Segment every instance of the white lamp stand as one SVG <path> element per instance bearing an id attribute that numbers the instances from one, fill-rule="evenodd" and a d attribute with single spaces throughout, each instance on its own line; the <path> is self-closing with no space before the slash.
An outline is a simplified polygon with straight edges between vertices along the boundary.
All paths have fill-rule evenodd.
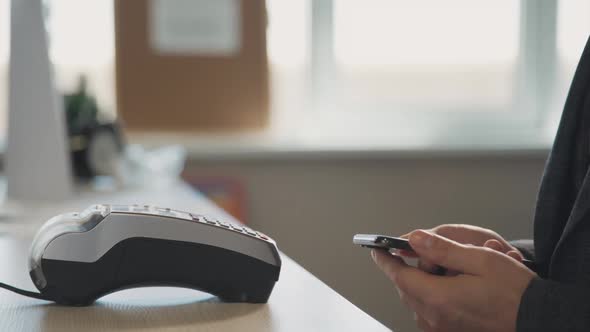
<path id="1" fill-rule="evenodd" d="M 52 68 L 48 52 L 48 43 L 43 14 L 43 5 L 41 0 L 11 0 L 10 62 L 9 87 L 9 103 L 7 149 L 4 160 L 7 180 L 7 200 L 19 202 L 42 201 L 48 202 L 64 200 L 72 196 L 73 188 L 73 181 L 62 100 L 58 95 L 55 87 Z"/>

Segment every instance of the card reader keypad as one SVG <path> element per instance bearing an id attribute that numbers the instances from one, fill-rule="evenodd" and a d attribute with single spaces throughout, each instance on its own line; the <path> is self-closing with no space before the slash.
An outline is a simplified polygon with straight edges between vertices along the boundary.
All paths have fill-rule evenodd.
<path id="1" fill-rule="evenodd" d="M 265 241 L 271 241 L 271 239 L 262 233 L 253 230 L 245 226 L 231 223 L 225 221 L 221 221 L 215 218 L 208 216 L 180 211 L 168 208 L 163 208 L 147 205 L 110 205 L 109 207 L 111 212 L 118 213 L 134 213 L 152 215 L 156 215 L 181 219 L 197 222 L 224 229 L 233 231 Z"/>

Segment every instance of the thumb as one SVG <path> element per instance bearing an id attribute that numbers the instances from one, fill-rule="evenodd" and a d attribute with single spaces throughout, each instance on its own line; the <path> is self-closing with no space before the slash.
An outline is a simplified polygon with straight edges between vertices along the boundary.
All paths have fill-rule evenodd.
<path id="1" fill-rule="evenodd" d="M 467 245 L 463 245 L 449 239 L 421 230 L 417 230 L 410 234 L 409 240 L 412 247 L 420 257 L 428 260 L 434 264 L 441 266 L 445 268 L 467 274 L 480 275 L 489 270 L 489 265 L 485 265 L 497 260 L 500 253 L 496 252 L 491 249 Z"/>

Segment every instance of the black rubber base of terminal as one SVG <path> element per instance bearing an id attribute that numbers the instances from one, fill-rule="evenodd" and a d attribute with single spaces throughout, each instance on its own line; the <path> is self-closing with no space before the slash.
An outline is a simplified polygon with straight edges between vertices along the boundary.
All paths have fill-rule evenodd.
<path id="1" fill-rule="evenodd" d="M 279 276 L 281 266 L 276 266 L 237 252 L 207 245 L 176 241 L 142 238 L 132 238 L 120 242 L 96 262 L 88 263 L 43 259 L 42 268 L 48 285 L 41 291 L 43 297 L 65 305 L 82 306 L 92 304 L 97 299 L 105 295 L 119 290 L 144 286 L 179 286 L 203 291 L 218 296 L 222 301 L 235 302 L 266 303 Z"/>

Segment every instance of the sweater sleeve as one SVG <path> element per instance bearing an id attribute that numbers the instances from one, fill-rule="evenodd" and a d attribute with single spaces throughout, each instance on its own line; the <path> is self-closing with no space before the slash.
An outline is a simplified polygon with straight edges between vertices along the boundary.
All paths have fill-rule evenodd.
<path id="1" fill-rule="evenodd" d="M 517 318 L 517 332 L 546 331 L 566 331 L 577 332 L 588 331 L 590 324 L 590 303 L 587 298 L 590 298 L 590 288 L 578 285 L 561 283 L 549 280 L 538 278 L 533 278 L 522 296 Z"/>

